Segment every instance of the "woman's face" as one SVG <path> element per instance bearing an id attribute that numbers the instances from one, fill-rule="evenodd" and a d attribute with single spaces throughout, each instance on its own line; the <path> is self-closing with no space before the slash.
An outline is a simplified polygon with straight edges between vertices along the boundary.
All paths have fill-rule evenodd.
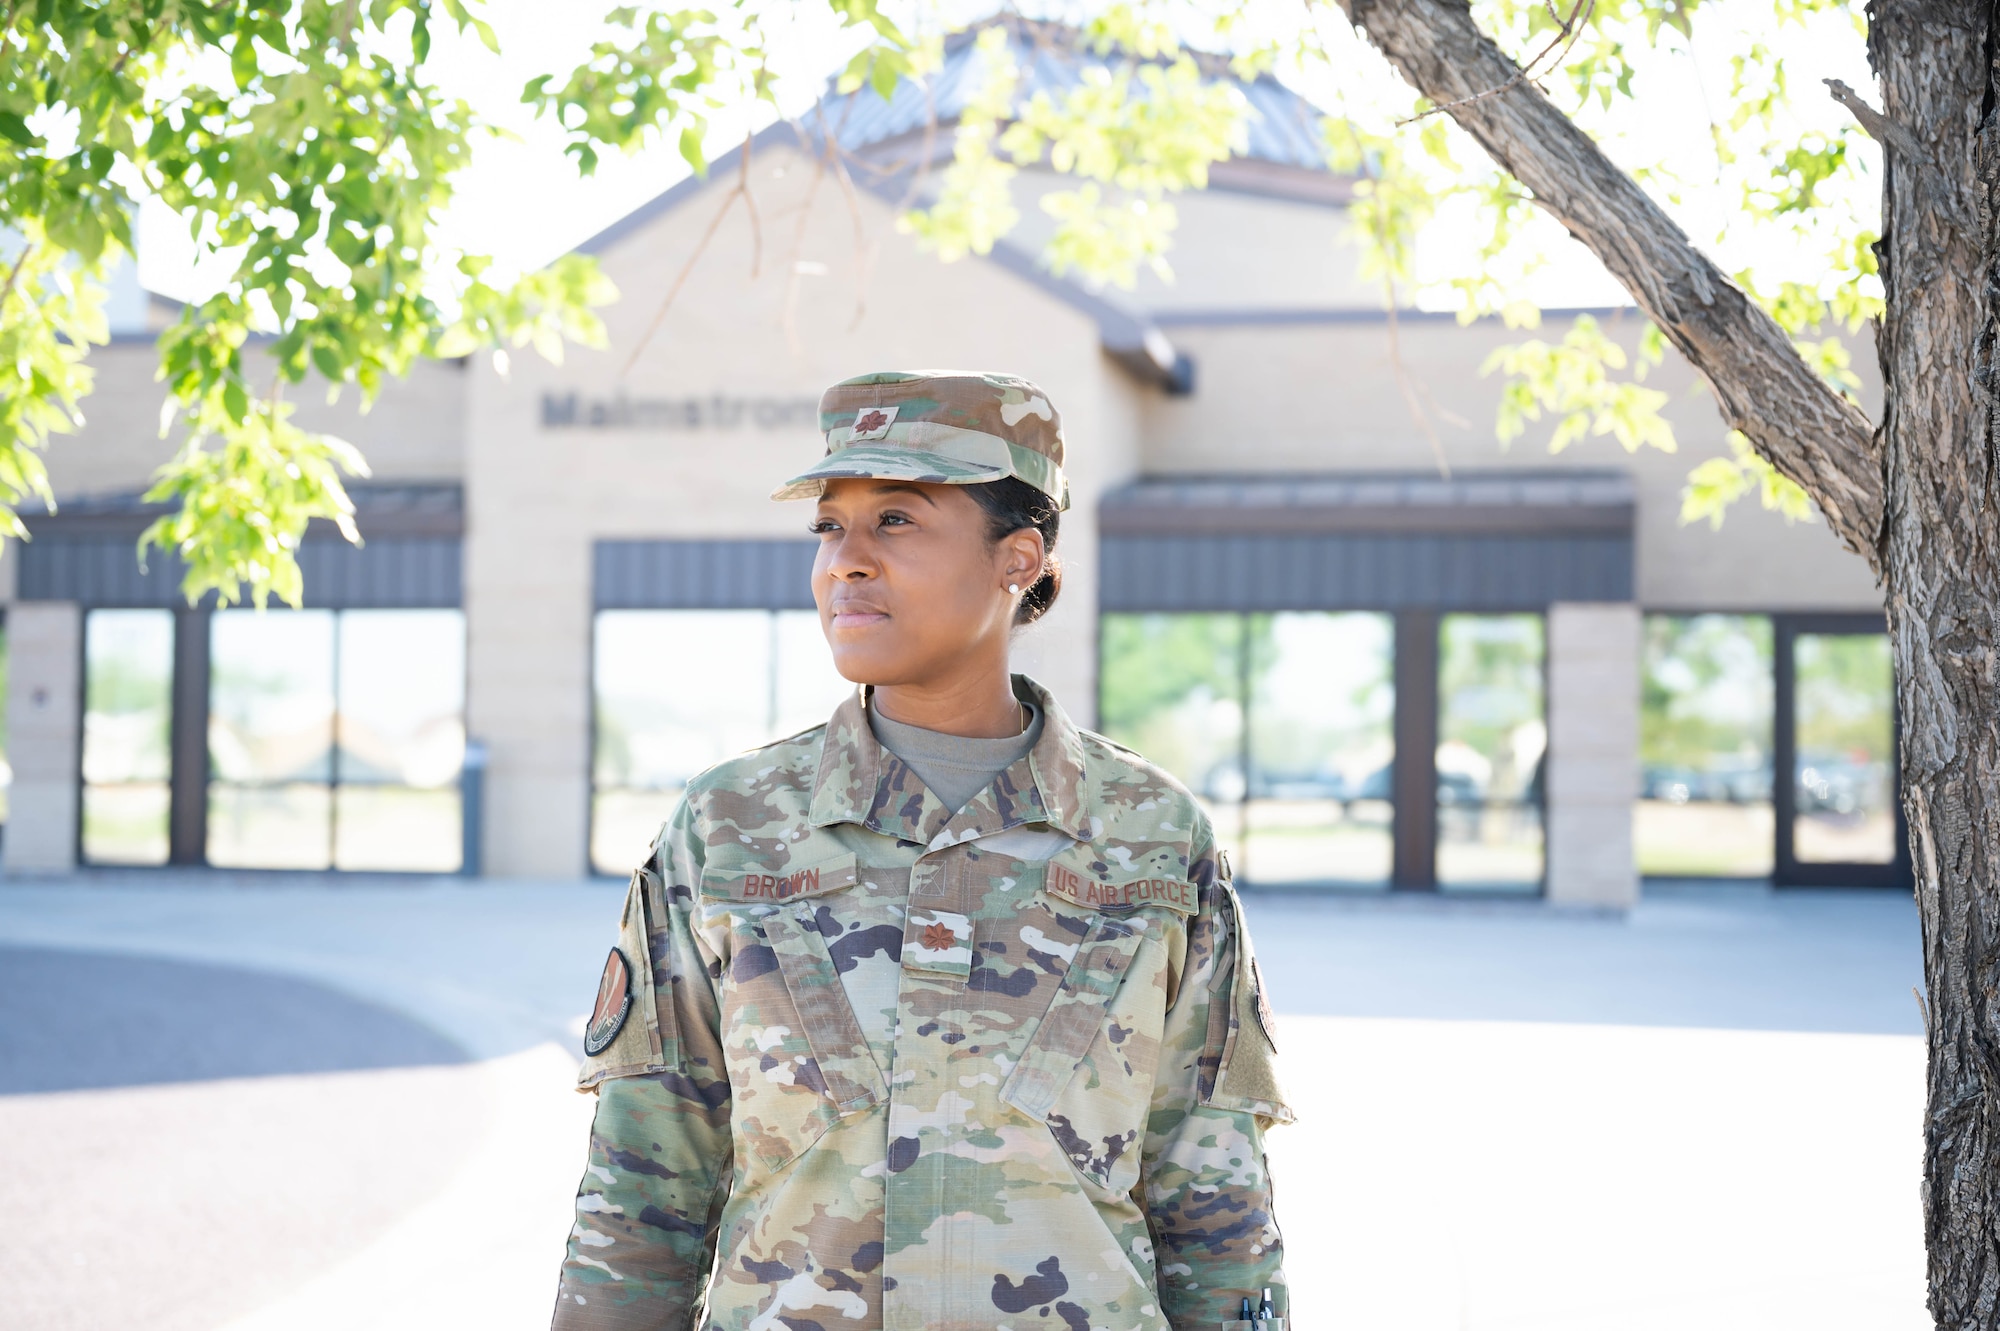
<path id="1" fill-rule="evenodd" d="M 852 682 L 880 686 L 943 686 L 960 670 L 989 664 L 993 653 L 1003 661 L 1016 598 L 1006 591 L 1010 583 L 1026 589 L 1040 572 L 1044 548 L 1040 532 L 1025 528 L 996 543 L 988 542 L 986 512 L 959 486 L 872 479 L 842 479 L 828 482 L 811 529 L 821 541 L 814 565 L 814 596 L 837 670 Z"/>

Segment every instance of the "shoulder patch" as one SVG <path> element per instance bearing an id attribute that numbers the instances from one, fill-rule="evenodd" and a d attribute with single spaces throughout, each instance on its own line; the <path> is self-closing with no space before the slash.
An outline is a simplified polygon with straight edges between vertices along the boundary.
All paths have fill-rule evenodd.
<path id="1" fill-rule="evenodd" d="M 583 1043 L 585 1054 L 592 1058 L 604 1052 L 616 1038 L 630 1013 L 633 1001 L 631 989 L 631 967 L 621 948 L 613 947 L 607 957 L 593 1008 L 586 1026 Z"/>

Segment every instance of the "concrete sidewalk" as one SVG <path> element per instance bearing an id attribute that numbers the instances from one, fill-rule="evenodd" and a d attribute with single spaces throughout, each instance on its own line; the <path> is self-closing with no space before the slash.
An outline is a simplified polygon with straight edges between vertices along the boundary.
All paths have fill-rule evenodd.
<path id="1" fill-rule="evenodd" d="M 1252 897 L 1247 908 L 1281 1021 L 1287 1080 L 1303 1122 L 1271 1137 L 1300 1325 L 1417 1330 L 1926 1327 L 1917 1195 L 1923 1086 L 1915 911 L 1893 896 L 1663 886 L 1629 917 L 1567 915 L 1533 903 Z M 0 884 L 0 1280 L 31 1328 L 545 1327 L 591 1104 L 568 1089 L 577 1034 L 614 927 L 622 886 L 97 874 L 59 885 Z M 86 1045 L 49 1036 L 66 1021 L 95 1032 Z"/>

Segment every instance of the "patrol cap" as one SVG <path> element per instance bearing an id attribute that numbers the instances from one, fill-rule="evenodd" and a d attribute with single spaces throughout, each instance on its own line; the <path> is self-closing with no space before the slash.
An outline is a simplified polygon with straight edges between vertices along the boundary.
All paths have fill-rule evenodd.
<path id="1" fill-rule="evenodd" d="M 1068 508 L 1069 492 L 1063 471 L 1064 443 L 1059 414 L 1038 385 L 1015 376 L 973 370 L 882 371 L 847 379 L 826 390 L 820 402 L 819 422 L 828 450 L 820 462 L 774 491 L 773 500 L 817 498 L 828 480 L 840 478 L 892 479 L 944 484 L 980 484 L 1015 476 Z"/>

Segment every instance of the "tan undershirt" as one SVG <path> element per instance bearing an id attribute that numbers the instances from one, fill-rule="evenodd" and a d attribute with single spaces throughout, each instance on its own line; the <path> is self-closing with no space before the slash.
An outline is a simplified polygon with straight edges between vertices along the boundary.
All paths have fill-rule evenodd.
<path id="1" fill-rule="evenodd" d="M 1042 734 L 1043 716 L 1031 703 L 1021 703 L 1028 722 L 1019 735 L 999 738 L 970 738 L 912 726 L 889 719 L 872 706 L 868 713 L 875 738 L 915 773 L 944 806 L 956 814 L 1012 764 L 1031 750 Z"/>

